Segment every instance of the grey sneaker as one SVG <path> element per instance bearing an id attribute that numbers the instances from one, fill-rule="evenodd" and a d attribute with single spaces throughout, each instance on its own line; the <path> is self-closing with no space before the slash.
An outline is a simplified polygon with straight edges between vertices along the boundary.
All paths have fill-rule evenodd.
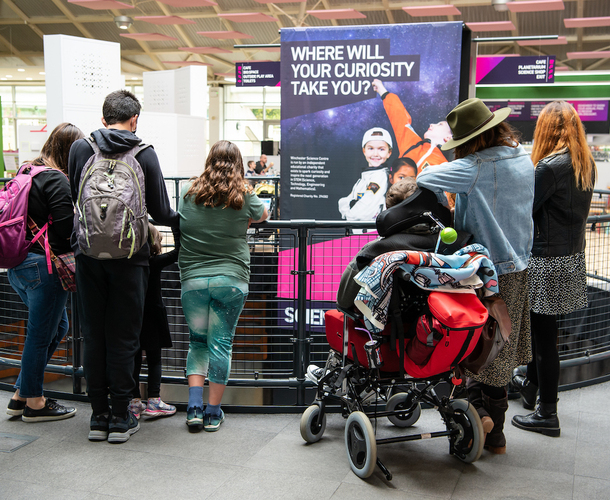
<path id="1" fill-rule="evenodd" d="M 221 408 L 219 415 L 204 414 L 203 422 L 204 430 L 208 432 L 214 432 L 218 430 L 225 418 L 224 413 Z"/>
<path id="2" fill-rule="evenodd" d="M 91 441 L 103 441 L 108 438 L 109 428 L 109 423 L 110 417 L 108 412 L 98 415 L 92 415 L 90 421 L 90 430 L 87 438 Z"/>
<path id="3" fill-rule="evenodd" d="M 128 411 L 126 419 L 119 416 L 113 415 L 109 424 L 108 442 L 113 443 L 122 443 L 128 441 L 131 435 L 137 432 L 140 428 L 140 424 L 134 415 Z"/>

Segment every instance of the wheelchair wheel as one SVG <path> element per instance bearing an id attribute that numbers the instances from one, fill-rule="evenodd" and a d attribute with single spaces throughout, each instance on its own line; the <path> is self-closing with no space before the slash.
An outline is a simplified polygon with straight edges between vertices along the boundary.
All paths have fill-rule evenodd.
<path id="1" fill-rule="evenodd" d="M 376 440 L 372 425 L 368 417 L 362 412 L 357 411 L 349 415 L 345 429 L 345 440 L 347 455 L 352 471 L 359 477 L 364 479 L 369 477 L 373 472 L 376 464 L 377 458 Z"/>
<path id="2" fill-rule="evenodd" d="M 454 429 L 459 431 L 459 434 L 450 437 L 450 453 L 454 455 L 465 463 L 474 463 L 480 456 L 484 446 L 484 433 L 480 418 L 474 407 L 465 400 L 461 399 L 458 399 L 449 401 L 449 407 L 455 413 L 452 415 L 447 415 L 447 425 L 449 430 Z"/>
<path id="3" fill-rule="evenodd" d="M 421 406 L 418 401 L 413 408 L 413 395 L 410 393 L 396 393 L 388 401 L 386 405 L 386 411 L 395 411 L 404 409 L 407 410 L 404 414 L 388 416 L 389 421 L 396 426 L 402 428 L 406 428 L 411 426 L 417 422 L 421 414 Z"/>
<path id="4" fill-rule="evenodd" d="M 323 436 L 326 426 L 326 414 L 323 415 L 321 423 L 319 418 L 320 412 L 320 407 L 315 404 L 308 407 L 302 415 L 300 423 L 300 432 L 303 439 L 308 443 L 313 443 L 319 441 Z"/>

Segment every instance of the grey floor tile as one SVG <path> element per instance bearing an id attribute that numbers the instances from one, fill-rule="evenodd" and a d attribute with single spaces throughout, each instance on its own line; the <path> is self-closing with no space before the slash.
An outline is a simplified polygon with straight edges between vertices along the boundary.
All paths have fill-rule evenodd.
<path id="1" fill-rule="evenodd" d="M 55 488 L 50 488 L 48 484 L 25 481 L 21 481 L 10 479 L 3 479 L 1 483 L 0 494 L 0 500 L 27 500 L 47 498 L 60 498 L 63 500 L 110 500 L 115 497 L 76 490 L 69 487 Z"/>
<path id="2" fill-rule="evenodd" d="M 407 491 L 394 488 L 392 484 L 379 484 L 368 481 L 354 484 L 346 483 L 342 483 L 330 500 L 378 500 L 436 500 L 447 499 L 447 496 L 436 496 L 429 494 L 422 494 L 421 492 Z"/>
<path id="3" fill-rule="evenodd" d="M 597 448 L 603 448 L 608 449 L 610 446 L 610 420 L 607 414 L 586 412 L 584 411 L 579 414 L 577 437 L 578 436 L 579 443 L 590 443 Z M 563 430 L 563 419 L 562 421 L 562 432 Z"/>
<path id="4" fill-rule="evenodd" d="M 479 460 L 473 468 L 466 468 L 458 483 L 456 488 L 451 497 L 452 500 L 486 500 L 494 498 L 508 500 L 517 499 L 540 500 L 571 500 L 573 491 L 573 475 L 547 471 L 542 474 L 538 470 L 525 467 L 501 466 L 494 461 Z"/>
<path id="5" fill-rule="evenodd" d="M 201 456 L 205 454 L 205 448 L 201 447 L 198 454 L 191 452 L 185 453 L 183 457 L 176 457 L 162 456 L 146 453 L 126 452 L 131 459 L 127 462 L 123 462 L 120 471 L 112 470 L 112 475 L 106 474 L 105 481 L 97 485 L 96 493 L 134 498 L 134 493 L 139 487 L 154 486 L 153 492 L 147 489 L 142 490 L 142 496 L 155 496 L 155 491 L 164 496 L 169 495 L 175 499 L 194 499 L 203 500 L 211 497 L 213 491 L 226 482 L 241 475 L 242 471 L 241 467 L 201 462 Z"/>
<path id="6" fill-rule="evenodd" d="M 610 478 L 610 452 L 608 446 L 609 442 L 607 438 L 598 443 L 579 441 L 577 445 L 576 456 L 575 474 L 578 475 L 592 478 L 605 479 Z"/>
<path id="7" fill-rule="evenodd" d="M 573 500 L 608 500 L 610 497 L 610 480 L 599 479 L 579 476 L 577 475 L 574 479 L 574 491 Z"/>
<path id="8" fill-rule="evenodd" d="M 265 481 L 260 480 L 260 471 L 254 470 L 245 470 L 230 479 L 213 493 L 214 498 L 221 498 L 225 500 L 287 500 L 321 500 L 330 499 L 340 485 L 339 479 L 333 480 L 325 480 L 273 471 L 266 471 L 264 475 Z"/>

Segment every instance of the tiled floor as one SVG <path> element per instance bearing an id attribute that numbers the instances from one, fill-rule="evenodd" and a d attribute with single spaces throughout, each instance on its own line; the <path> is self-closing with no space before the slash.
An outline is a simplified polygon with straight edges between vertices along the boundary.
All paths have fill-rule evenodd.
<path id="1" fill-rule="evenodd" d="M 484 451 L 480 460 L 470 466 L 449 455 L 447 438 L 379 446 L 378 455 L 393 473 L 394 479 L 388 483 L 378 469 L 366 482 L 354 475 L 349 468 L 344 443 L 344 419 L 338 414 L 329 415 L 326 431 L 321 442 L 306 445 L 299 434 L 300 415 L 265 415 L 229 414 L 218 433 L 187 433 L 184 413 L 158 420 L 141 420 L 141 430 L 123 445 L 87 441 L 89 405 L 77 402 L 78 413 L 74 418 L 60 422 L 24 423 L 19 419 L 0 415 L 0 439 L 9 435 L 38 436 L 36 440 L 10 453 L 0 452 L 0 499 L 36 499 L 40 498 L 85 499 L 134 498 L 207 499 L 350 499 L 484 500 L 493 499 L 548 499 L 609 500 L 610 494 L 610 381 L 596 386 L 560 393 L 561 438 L 551 438 L 518 430 L 509 424 L 506 428 L 508 446 L 507 455 L 497 456 Z M 424 410 L 416 426 L 417 430 L 443 430 L 439 414 L 434 410 Z M 385 420 L 380 420 L 378 431 L 386 436 L 398 432 Z M 511 400 L 507 419 L 524 411 L 518 400 Z M 5 409 L 11 393 L 0 391 L 0 408 Z"/>

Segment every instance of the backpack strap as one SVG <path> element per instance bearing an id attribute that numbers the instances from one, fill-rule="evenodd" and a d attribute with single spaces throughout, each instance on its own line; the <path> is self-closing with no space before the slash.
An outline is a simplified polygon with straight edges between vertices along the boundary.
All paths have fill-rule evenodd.
<path id="1" fill-rule="evenodd" d="M 53 274 L 51 260 L 53 255 L 49 245 L 48 236 L 48 230 L 49 222 L 44 225 L 42 229 L 39 229 L 37 225 L 33 219 L 28 215 L 28 226 L 34 237 L 32 240 L 33 245 L 36 241 L 44 248 L 47 264 L 48 274 Z M 44 244 L 41 237 L 46 234 Z"/>
<path id="2" fill-rule="evenodd" d="M 135 157 L 138 154 L 143 150 L 152 146 L 149 144 L 140 143 L 129 150 L 125 151 L 131 154 Z M 92 136 L 86 137 L 86 139 L 92 148 L 95 154 L 99 154 L 103 155 L 99 147 Z"/>

